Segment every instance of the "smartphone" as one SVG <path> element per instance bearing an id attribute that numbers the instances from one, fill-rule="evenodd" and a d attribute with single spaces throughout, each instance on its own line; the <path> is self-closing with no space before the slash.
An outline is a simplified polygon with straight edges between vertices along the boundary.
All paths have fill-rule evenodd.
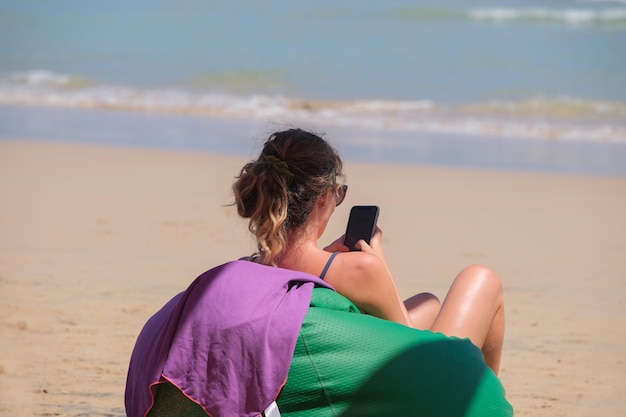
<path id="1" fill-rule="evenodd" d="M 355 246 L 360 239 L 364 240 L 369 244 L 377 226 L 377 221 L 379 213 L 379 206 L 354 206 L 351 209 L 343 244 L 348 247 L 352 251 L 359 251 Z"/>

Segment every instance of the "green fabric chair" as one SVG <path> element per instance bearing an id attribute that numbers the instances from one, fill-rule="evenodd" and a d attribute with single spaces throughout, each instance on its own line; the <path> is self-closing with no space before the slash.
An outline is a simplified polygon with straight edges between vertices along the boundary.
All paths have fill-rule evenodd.
<path id="1" fill-rule="evenodd" d="M 481 351 L 468 340 L 448 337 L 428 331 L 420 331 L 363 314 L 346 298 L 328 289 L 316 288 L 297 343 L 287 382 L 277 400 L 282 417 L 371 416 L 467 416 L 512 416 L 514 411 L 505 398 L 503 387 L 498 378 L 484 363 Z"/>
<path id="2" fill-rule="evenodd" d="M 512 408 L 505 398 L 503 387 L 494 373 L 484 364 L 481 351 L 468 340 L 448 337 L 428 331 L 420 331 L 363 314 L 346 298 L 328 289 L 316 288 L 313 292 L 310 307 L 303 323 L 296 346 L 287 381 L 277 399 L 278 409 L 265 414 L 286 417 L 378 417 L 382 416 L 475 417 L 501 417 L 514 415 Z M 163 383 L 159 387 L 155 404 L 148 417 L 207 417 L 202 408 L 190 400 L 171 384 Z"/>

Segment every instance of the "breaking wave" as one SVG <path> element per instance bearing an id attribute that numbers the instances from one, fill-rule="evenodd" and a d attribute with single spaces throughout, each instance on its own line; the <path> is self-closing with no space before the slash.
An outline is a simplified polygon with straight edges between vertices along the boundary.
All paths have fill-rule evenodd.
<path id="1" fill-rule="evenodd" d="M 271 95 L 237 95 L 216 93 L 209 91 L 177 89 L 143 89 L 126 86 L 102 85 L 72 76 L 45 71 L 32 71 L 0 77 L 0 103 L 7 105 L 20 105 L 102 109 L 195 115 L 216 118 L 265 120 L 282 123 L 299 121 L 324 125 L 404 131 L 420 133 L 450 134 L 557 140 L 572 140 L 626 143 L 626 103 L 588 101 L 564 97 L 554 98 L 539 97 L 522 101 L 496 101 L 458 105 L 446 105 L 427 100 L 406 101 L 392 100 L 313 100 Z"/>
<path id="2" fill-rule="evenodd" d="M 470 18 L 476 20 L 505 21 L 525 20 L 561 22 L 571 24 L 591 24 L 595 23 L 606 24 L 626 24 L 626 8 L 594 9 L 583 8 L 579 9 L 572 8 L 568 9 L 526 8 L 478 8 L 467 12 Z"/>

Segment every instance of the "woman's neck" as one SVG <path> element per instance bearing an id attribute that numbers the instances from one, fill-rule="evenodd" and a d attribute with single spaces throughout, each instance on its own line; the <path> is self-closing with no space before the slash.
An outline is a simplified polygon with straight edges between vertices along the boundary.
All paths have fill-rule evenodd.
<path id="1" fill-rule="evenodd" d="M 310 262 L 316 258 L 315 254 L 320 251 L 317 245 L 317 233 L 312 233 L 306 230 L 290 235 L 285 249 L 278 262 L 278 267 L 306 272 L 310 272 L 309 270 L 316 262 Z"/>

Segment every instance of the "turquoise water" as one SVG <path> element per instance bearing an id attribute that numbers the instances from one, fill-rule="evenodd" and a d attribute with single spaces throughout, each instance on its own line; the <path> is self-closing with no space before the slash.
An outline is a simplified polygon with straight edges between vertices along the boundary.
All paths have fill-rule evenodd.
<path id="1" fill-rule="evenodd" d="M 0 127 L 0 136 L 25 136 L 31 127 L 24 124 L 35 109 L 61 109 L 71 124 L 72 110 L 90 109 L 133 113 L 138 123 L 144 118 L 136 113 L 169 116 L 187 115 L 189 124 L 181 133 L 191 131 L 199 117 L 223 125 L 228 122 L 257 127 L 275 124 L 306 124 L 327 131 L 370 132 L 367 142 L 376 147 L 399 148 L 421 141 L 455 137 L 461 147 L 464 141 L 497 140 L 510 145 L 512 140 L 566 143 L 626 144 L 626 1 L 458 1 L 331 1 L 297 2 L 283 0 L 214 2 L 205 0 L 108 2 L 22 0 L 18 1 L 0 0 L 0 114 L 7 123 Z M 154 146 L 172 146 L 167 135 L 153 135 Z M 387 157 L 391 162 L 402 156 L 391 153 Z M 185 146 L 184 139 L 178 139 L 175 146 Z M 214 145 L 226 149 L 231 145 L 224 143 Z"/>

